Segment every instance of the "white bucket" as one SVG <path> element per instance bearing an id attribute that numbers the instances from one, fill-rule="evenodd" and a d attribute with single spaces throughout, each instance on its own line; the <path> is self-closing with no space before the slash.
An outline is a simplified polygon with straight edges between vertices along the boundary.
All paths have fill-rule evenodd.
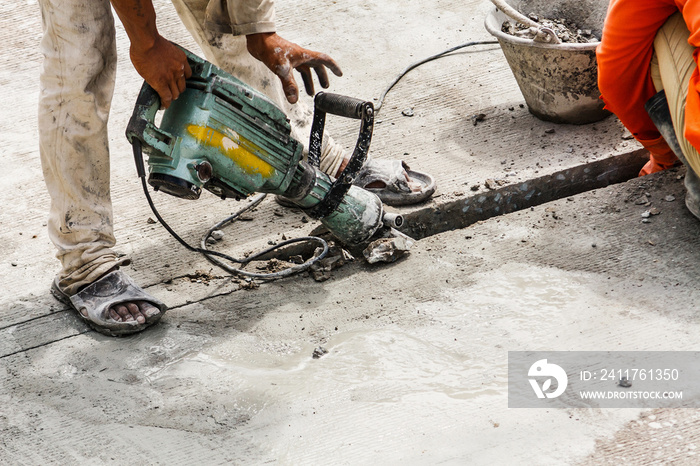
<path id="1" fill-rule="evenodd" d="M 485 27 L 499 42 L 531 113 L 540 119 L 557 123 L 586 124 L 601 120 L 611 114 L 604 110 L 597 84 L 597 65 L 595 50 L 599 42 L 548 44 L 514 36 L 501 31 L 502 24 L 511 19 L 495 8 L 486 16 Z M 576 23 L 580 29 L 590 29 L 596 37 L 600 37 L 609 0 L 546 1 L 540 0 L 505 0 L 525 16 L 532 12 L 545 19 L 565 19 Z"/>

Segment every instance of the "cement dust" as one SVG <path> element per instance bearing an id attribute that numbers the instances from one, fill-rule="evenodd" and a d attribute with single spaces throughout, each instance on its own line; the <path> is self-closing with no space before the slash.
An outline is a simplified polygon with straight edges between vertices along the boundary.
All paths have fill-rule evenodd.
<path id="1" fill-rule="evenodd" d="M 334 334 L 321 342 L 329 352 L 317 360 L 311 357 L 319 342 L 267 338 L 262 331 L 237 332 L 187 355 L 148 377 L 152 386 L 185 386 L 245 423 L 235 425 L 239 434 L 252 433 L 261 449 L 276 460 L 289 463 L 315 463 L 342 448 L 342 457 L 356 463 L 366 460 L 396 462 L 422 454 L 429 463 L 468 458 L 483 464 L 496 459 L 503 443 L 510 445 L 514 462 L 525 462 L 532 453 L 531 438 L 539 438 L 538 457 L 554 461 L 590 454 L 594 446 L 591 439 L 612 431 L 638 415 L 638 411 L 612 411 L 603 421 L 576 410 L 507 410 L 507 350 L 585 350 L 624 349 L 616 335 L 628 335 L 629 321 L 637 321 L 635 350 L 646 340 L 650 349 L 659 349 L 659 342 L 682 339 L 681 325 L 648 314 L 642 322 L 637 317 L 650 311 L 623 297 L 628 290 L 611 291 L 599 276 L 511 262 L 496 269 L 476 274 L 462 287 L 444 289 L 439 298 L 413 304 L 413 312 L 423 318 L 416 325 L 392 324 L 378 326 L 371 321 Z M 534 436 L 523 436 L 517 425 L 529 425 Z M 469 427 L 469 442 L 465 444 L 465 422 Z"/>

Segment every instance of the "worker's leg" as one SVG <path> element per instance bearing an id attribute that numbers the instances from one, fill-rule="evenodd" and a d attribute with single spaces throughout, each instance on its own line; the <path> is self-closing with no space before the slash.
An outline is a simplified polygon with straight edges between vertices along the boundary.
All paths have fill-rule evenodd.
<path id="1" fill-rule="evenodd" d="M 684 137 L 685 121 L 685 110 L 690 78 L 697 66 L 693 58 L 695 48 L 689 45 L 688 41 L 690 34 L 682 17 L 680 13 L 672 16 L 659 31 L 654 42 L 654 48 L 656 52 L 656 59 L 652 69 L 652 75 L 656 78 L 656 62 L 658 62 L 658 79 L 654 79 L 656 87 L 665 91 L 674 128 L 687 169 L 685 184 L 687 189 L 686 204 L 690 210 L 696 217 L 700 217 L 700 180 L 697 175 L 700 171 L 700 152 Z"/>
<path id="2" fill-rule="evenodd" d="M 254 58 L 248 53 L 245 36 L 236 36 L 211 32 L 205 28 L 205 16 L 208 0 L 173 0 L 172 2 L 183 23 L 201 48 L 207 60 L 215 64 L 247 84 L 265 94 L 286 113 L 291 122 L 293 137 L 307 145 L 312 119 L 312 110 L 302 102 L 292 105 L 287 102 L 279 78 L 262 63 Z M 337 174 L 345 156 L 345 150 L 328 135 L 324 133 L 321 157 L 321 170 L 333 176 Z"/>
<path id="3" fill-rule="evenodd" d="M 51 198 L 51 204 L 48 228 L 50 238 L 57 248 L 62 267 L 59 277 L 59 287 L 70 296 L 80 287 L 90 283 L 121 262 L 111 248 L 114 244 L 110 190 L 107 122 L 114 85 L 116 62 L 114 23 L 109 0 L 40 0 L 44 34 L 40 45 L 44 57 L 40 80 L 41 90 L 39 102 L 39 132 L 40 152 L 45 181 Z"/>
<path id="4" fill-rule="evenodd" d="M 644 109 L 644 105 L 656 92 L 650 76 L 650 66 L 653 50 L 653 41 L 657 31 L 670 15 L 677 11 L 674 4 L 658 0 L 638 0 L 634 2 L 622 0 L 611 0 L 602 35 L 602 40 L 597 50 L 598 72 L 599 87 L 607 109 L 616 114 L 621 121 L 642 145 L 650 151 L 650 161 L 640 174 L 646 174 L 670 167 L 678 160 L 661 136 Z"/>

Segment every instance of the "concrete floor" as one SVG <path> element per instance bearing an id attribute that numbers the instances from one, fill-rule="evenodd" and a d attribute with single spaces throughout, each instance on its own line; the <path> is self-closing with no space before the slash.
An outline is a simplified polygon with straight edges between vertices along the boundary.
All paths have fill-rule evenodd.
<path id="1" fill-rule="evenodd" d="M 140 335 L 114 340 L 91 331 L 47 292 L 57 267 L 45 229 L 48 199 L 42 180 L 36 138 L 40 21 L 36 2 L 0 5 L 1 13 L 13 18 L 0 33 L 2 48 L 0 135 L 7 161 L 1 194 L 0 333 L 0 459 L 3 464 L 260 464 L 382 463 L 515 464 L 698 464 L 694 454 L 700 442 L 696 410 L 588 409 L 519 410 L 507 408 L 507 352 L 518 350 L 699 350 L 696 286 L 700 225 L 683 207 L 682 169 L 602 188 L 637 168 L 641 154 L 614 118 L 581 127 L 544 123 L 528 114 L 508 66 L 498 47 L 484 47 L 433 62 L 410 73 L 388 97 L 372 145 L 376 158 L 404 157 L 412 166 L 433 173 L 439 182 L 439 194 L 427 204 L 406 210 L 410 231 L 424 237 L 409 255 L 395 264 L 373 266 L 357 261 L 334 271 L 331 279 L 320 284 L 305 274 L 249 289 L 178 246 L 159 225 L 151 224 L 123 132 L 141 82 L 128 63 L 128 42 L 119 28 L 119 78 L 110 127 L 113 157 L 113 192 L 118 249 L 135 260 L 128 273 L 171 306 L 162 323 Z M 408 64 L 459 43 L 489 38 L 482 25 L 489 2 L 424 1 L 408 3 L 391 0 L 383 3 L 289 2 L 279 6 L 281 36 L 329 53 L 342 65 L 346 76 L 332 80 L 332 91 L 372 99 Z M 460 217 L 453 207 L 476 196 L 490 196 L 485 179 L 506 179 L 505 185 L 558 177 L 597 166 L 599 186 L 582 183 L 581 193 L 543 189 L 556 200 L 504 215 L 476 219 Z M 223 246 L 241 254 L 281 238 L 299 236 L 316 225 L 302 222 L 302 213 L 265 202 L 248 221 L 229 227 Z M 156 196 L 164 214 L 183 235 L 194 241 L 211 225 L 241 205 L 208 197 L 194 203 Z M 160 32 L 192 50 L 197 50 L 168 3 L 157 1 Z M 634 203 L 643 194 L 662 212 L 642 224 L 640 213 L 650 207 Z M 338 139 L 351 146 L 356 129 L 339 124 L 332 129 Z M 311 357 L 319 345 L 330 352 L 318 360 Z M 474 127 L 471 115 L 484 112 L 486 119 Z M 413 118 L 401 115 L 404 108 L 414 108 Z"/>

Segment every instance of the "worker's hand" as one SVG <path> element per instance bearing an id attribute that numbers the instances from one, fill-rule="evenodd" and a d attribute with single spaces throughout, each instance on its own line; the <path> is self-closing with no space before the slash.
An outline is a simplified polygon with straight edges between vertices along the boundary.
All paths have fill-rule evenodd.
<path id="1" fill-rule="evenodd" d="M 143 47 L 139 44 L 132 43 L 130 49 L 131 60 L 136 70 L 160 96 L 162 108 L 168 108 L 173 100 L 177 99 L 186 87 L 185 80 L 190 77 L 192 73 L 184 52 L 159 34 L 151 47 Z"/>
<path id="2" fill-rule="evenodd" d="M 252 56 L 264 63 L 268 68 L 280 78 L 287 100 L 292 104 L 297 102 L 299 91 L 292 71 L 296 69 L 302 76 L 306 91 L 310 95 L 314 95 L 314 86 L 311 69 L 315 70 L 320 84 L 324 88 L 329 87 L 329 82 L 326 67 L 330 69 L 336 76 L 342 76 L 342 70 L 331 57 L 325 54 L 305 49 L 284 39 L 275 33 L 247 34 L 247 47 Z"/>

